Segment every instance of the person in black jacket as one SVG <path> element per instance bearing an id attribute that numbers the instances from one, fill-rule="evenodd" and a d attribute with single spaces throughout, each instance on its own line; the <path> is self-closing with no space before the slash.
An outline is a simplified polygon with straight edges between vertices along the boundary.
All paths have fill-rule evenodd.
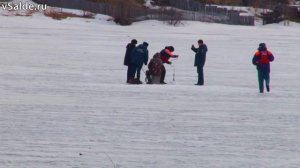
<path id="1" fill-rule="evenodd" d="M 124 65 L 128 67 L 127 72 L 127 83 L 130 83 L 130 79 L 134 77 L 134 65 L 132 64 L 130 58 L 131 60 L 131 55 L 134 48 L 136 47 L 137 41 L 138 40 L 134 39 L 130 41 L 132 42 L 130 43 L 128 43 L 126 47 L 126 52 L 124 60 Z"/>
<path id="2" fill-rule="evenodd" d="M 196 54 L 195 55 L 195 59 L 194 66 L 197 67 L 198 78 L 198 82 L 194 85 L 204 85 L 204 77 L 203 68 L 205 64 L 206 60 L 206 54 L 208 50 L 206 44 L 203 43 L 203 40 L 198 40 L 198 44 L 199 46 L 197 49 L 193 44 L 191 48 Z"/>
<path id="3" fill-rule="evenodd" d="M 144 65 L 142 64 L 147 65 L 148 61 L 148 50 L 147 48 L 149 44 L 146 42 L 142 42 L 144 43 L 139 45 L 132 51 L 131 60 L 132 65 L 133 63 L 134 69 L 133 67 L 134 71 L 133 75 L 134 77 L 136 73 L 137 75 L 136 81 L 133 82 L 137 84 L 142 84 L 142 82 L 140 80 L 140 72 L 143 66 Z"/>

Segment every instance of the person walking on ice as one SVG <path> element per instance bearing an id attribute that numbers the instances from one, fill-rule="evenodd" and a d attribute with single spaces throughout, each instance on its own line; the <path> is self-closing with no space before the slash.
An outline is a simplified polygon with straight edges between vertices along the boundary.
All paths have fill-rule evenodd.
<path id="1" fill-rule="evenodd" d="M 195 52 L 195 59 L 194 66 L 197 67 L 198 78 L 198 82 L 194 85 L 204 85 L 204 75 L 203 68 L 205 64 L 206 60 L 206 54 L 208 50 L 206 44 L 204 44 L 203 40 L 198 40 L 198 45 L 199 47 L 197 48 L 196 49 L 194 45 L 192 45 L 191 50 Z"/>
<path id="2" fill-rule="evenodd" d="M 258 74 L 259 92 L 262 93 L 264 92 L 264 81 L 265 81 L 267 92 L 270 92 L 270 61 L 271 63 L 274 59 L 274 57 L 271 51 L 268 50 L 265 43 L 260 43 L 258 48 L 253 57 L 252 62 L 257 68 Z"/>

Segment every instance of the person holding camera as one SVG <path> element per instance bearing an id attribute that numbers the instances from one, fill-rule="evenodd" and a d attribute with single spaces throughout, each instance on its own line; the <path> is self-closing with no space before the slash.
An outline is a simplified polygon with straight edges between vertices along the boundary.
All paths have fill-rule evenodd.
<path id="1" fill-rule="evenodd" d="M 195 59 L 194 66 L 197 67 L 198 78 L 198 82 L 194 85 L 204 85 L 204 75 L 203 68 L 205 64 L 206 60 L 206 54 L 208 50 L 206 44 L 204 44 L 203 40 L 198 40 L 198 48 L 197 48 L 193 45 L 192 44 L 191 50 L 195 52 Z"/>

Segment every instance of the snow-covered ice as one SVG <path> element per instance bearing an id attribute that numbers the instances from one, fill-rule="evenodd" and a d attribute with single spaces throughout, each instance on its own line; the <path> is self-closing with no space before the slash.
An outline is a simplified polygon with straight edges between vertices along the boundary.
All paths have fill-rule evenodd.
<path id="1" fill-rule="evenodd" d="M 94 20 L 73 18 L 59 21 L 37 15 L 32 17 L 0 16 L 0 168 L 113 168 L 109 156 L 118 167 L 127 168 L 154 168 L 245 167 L 284 167 L 295 168 L 300 167 L 300 112 L 300 57 L 299 53 L 300 35 L 299 24 L 293 23 L 289 26 L 275 25 L 248 27 L 195 22 L 187 22 L 177 27 L 168 26 L 158 21 L 147 21 L 135 23 L 131 26 L 122 27 L 106 21 L 106 17 L 99 16 Z M 174 62 L 176 82 L 172 81 L 172 67 L 167 65 L 166 85 L 125 85 L 126 68 L 123 64 L 125 46 L 132 38 L 136 38 L 139 42 L 148 41 L 150 56 L 167 45 L 173 45 L 180 58 Z M 250 62 L 259 42 L 265 42 L 276 58 L 271 67 L 271 93 L 259 94 L 255 68 Z M 205 87 L 198 87 L 193 85 L 196 81 L 196 69 L 193 65 L 194 55 L 190 48 L 201 37 L 208 46 L 207 62 L 205 68 Z"/>

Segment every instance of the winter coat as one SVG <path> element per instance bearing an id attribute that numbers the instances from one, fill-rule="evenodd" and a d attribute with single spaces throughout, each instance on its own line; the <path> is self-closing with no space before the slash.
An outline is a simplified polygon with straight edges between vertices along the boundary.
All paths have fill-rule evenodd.
<path id="1" fill-rule="evenodd" d="M 148 51 L 147 47 L 146 47 L 142 44 L 139 45 L 139 46 L 133 49 L 131 57 L 131 63 L 139 67 L 142 67 L 144 63 L 146 66 L 148 62 Z"/>
<path id="2" fill-rule="evenodd" d="M 253 57 L 252 62 L 255 66 L 256 64 L 257 70 L 267 73 L 270 73 L 270 61 L 271 63 L 274 59 L 274 57 L 271 51 L 267 50 L 267 48 L 265 47 L 259 47 L 257 51 L 256 51 L 254 56 Z"/>
<path id="3" fill-rule="evenodd" d="M 151 75 L 158 76 L 160 76 L 163 70 L 163 62 L 160 57 L 160 54 L 158 53 L 156 53 L 150 61 L 148 65 L 148 69 L 149 69 Z"/>
<path id="4" fill-rule="evenodd" d="M 170 63 L 169 59 L 172 57 L 173 57 L 173 53 L 167 48 L 163 49 L 160 53 L 160 57 L 164 64 L 165 63 Z"/>
<path id="5" fill-rule="evenodd" d="M 126 51 L 124 61 L 124 65 L 128 66 L 131 62 L 131 60 L 130 60 L 133 49 L 136 47 L 135 44 L 129 43 L 126 47 Z"/>
<path id="6" fill-rule="evenodd" d="M 203 67 L 205 65 L 206 59 L 206 53 L 208 50 L 206 45 L 204 44 L 202 45 L 200 45 L 199 48 L 195 48 L 194 45 L 191 49 L 196 53 L 195 56 L 194 66 L 199 66 Z"/>

